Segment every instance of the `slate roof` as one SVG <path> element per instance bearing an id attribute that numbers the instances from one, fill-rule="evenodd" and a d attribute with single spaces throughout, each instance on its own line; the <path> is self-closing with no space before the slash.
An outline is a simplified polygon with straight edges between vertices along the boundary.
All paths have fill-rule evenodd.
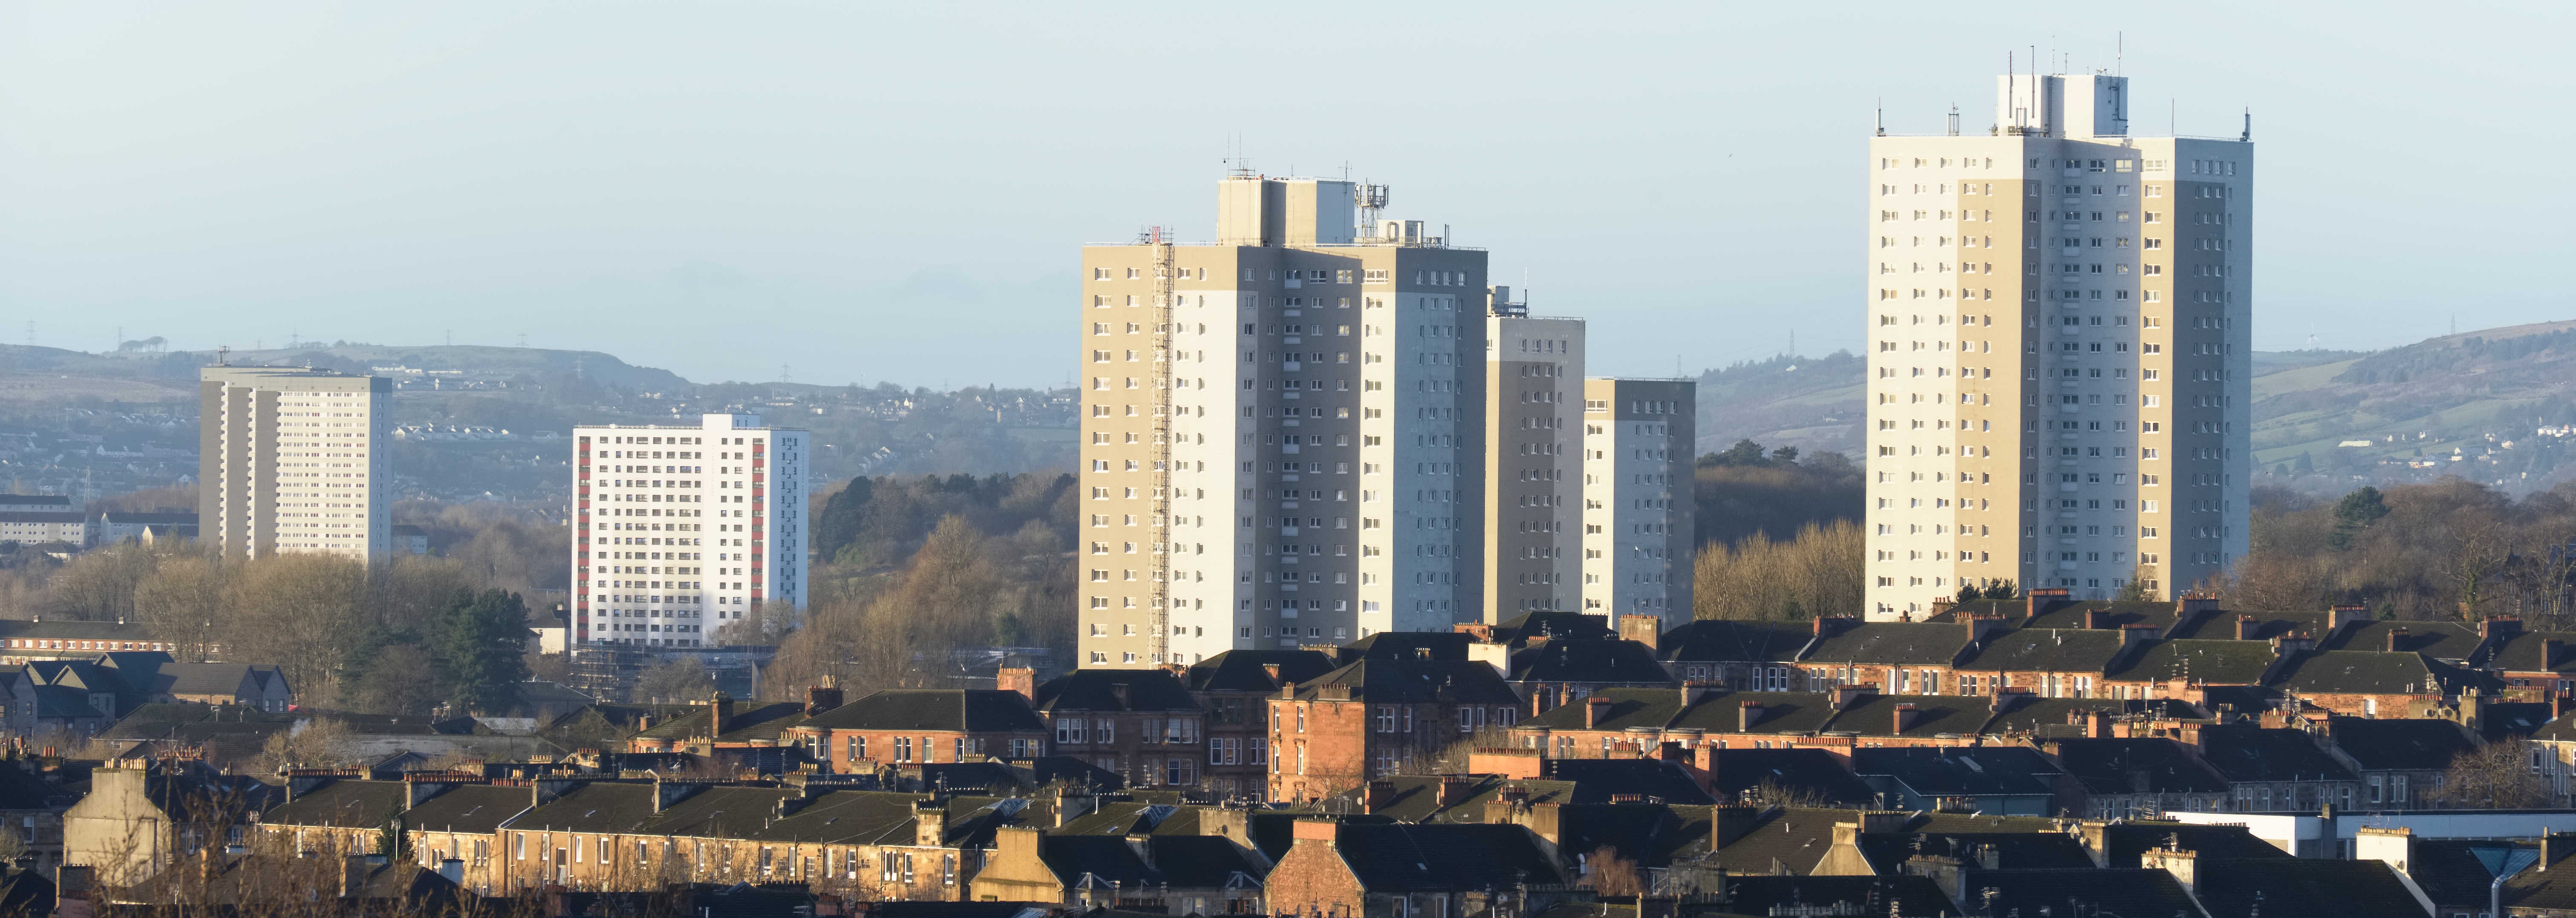
<path id="1" fill-rule="evenodd" d="M 2503 739 L 2509 736 L 2531 736 L 2552 721 L 2551 704 L 2530 702 L 2486 703 L 2480 713 L 2478 728 L 2485 740 L 2492 741 Z"/>
<path id="2" fill-rule="evenodd" d="M 2164 636 L 2179 639 L 2235 639 L 2237 623 L 2240 616 L 2250 615 L 2257 620 L 2252 640 L 2267 641 L 2271 638 L 2289 634 L 2305 634 L 2322 641 L 2329 637 L 2332 615 L 2331 610 L 2248 612 L 2241 610 L 2223 610 L 2207 614 L 2191 625 L 2177 625 L 2173 633 Z"/>
<path id="3" fill-rule="evenodd" d="M 1708 850 L 1710 809 L 1676 807 L 1675 812 L 1693 820 L 1701 836 L 1674 856 L 1696 858 L 1702 867 L 1721 868 L 1736 873 L 1771 874 L 1777 866 L 1796 876 L 1811 872 L 1831 845 L 1833 825 L 1838 822 L 1862 822 L 1862 811 L 1830 808 L 1769 808 L 1756 817 L 1756 826 L 1720 849 Z M 2052 819 L 1923 812 L 1907 819 L 1898 831 L 1956 834 L 2015 832 L 2064 834 L 2061 825 Z"/>
<path id="4" fill-rule="evenodd" d="M 2390 635 L 2399 630 L 2406 632 L 2394 649 L 2400 652 L 2421 653 L 2441 660 L 2466 661 L 2479 656 L 2485 641 L 2475 626 L 2455 621 L 2389 621 L 2374 620 L 2361 623 L 2326 641 L 2327 635 L 2321 633 L 2317 635 L 2323 641 L 2318 648 L 2324 650 L 2388 651 Z M 2537 654 L 2538 644 L 2535 640 L 2531 645 L 2533 656 Z"/>
<path id="5" fill-rule="evenodd" d="M 1127 889 L 1156 888 L 1161 885 L 1182 888 L 1224 888 L 1230 880 L 1256 886 L 1263 871 L 1244 856 L 1232 840 L 1211 836 L 1155 836 L 1140 840 L 1154 856 L 1150 866 L 1126 838 L 1109 836 L 1044 836 L 1039 841 L 1039 858 L 1068 888 L 1082 882 L 1086 874 L 1102 887 L 1114 882 Z"/>
<path id="6" fill-rule="evenodd" d="M 2263 674 L 2276 657 L 2268 642 L 2193 639 L 2154 641 L 2106 674 L 2107 678 L 2120 681 L 2142 681 L 2186 678 L 2215 685 L 2253 685 L 2259 683 Z"/>
<path id="7" fill-rule="evenodd" d="M 2406 873 L 2435 905 L 2476 903 L 2483 913 L 2494 876 L 2478 857 L 2482 850 L 2494 856 L 2518 849 L 2540 853 L 2537 843 L 2484 839 L 2417 838 L 2413 842 Z M 2510 882 L 2502 899 L 2509 904 L 2515 902 Z M 2526 867 L 2525 873 L 2540 872 Z"/>
<path id="8" fill-rule="evenodd" d="M 2364 771 L 2398 770 L 2437 771 L 2447 769 L 2457 754 L 2477 748 L 2467 731 L 2454 721 L 2435 719 L 2371 719 L 2336 717 L 2329 719 L 2329 730 L 2337 746 Z"/>
<path id="9" fill-rule="evenodd" d="M 1713 796 L 1731 801 L 1760 788 L 1767 782 L 1795 798 L 1812 798 L 1818 801 L 1858 806 L 1874 803 L 1876 793 L 1827 750 L 1811 748 L 1771 749 L 1746 749 L 1726 748 L 1714 753 L 1715 773 L 1711 780 Z"/>
<path id="10" fill-rule="evenodd" d="M 1477 890 L 1508 887 L 1519 882 L 1555 884 L 1566 879 L 1528 831 L 1516 825 L 1432 824 L 1368 824 L 1345 822 L 1338 827 L 1337 848 L 1365 889 L 1378 894 L 1420 891 Z"/>
<path id="11" fill-rule="evenodd" d="M 2346 651 L 2304 651 L 2295 656 L 2274 683 L 2292 694 L 2458 694 L 2462 688 L 2493 690 L 2501 687 L 2499 679 L 2434 661 L 2414 652 Z"/>
<path id="12" fill-rule="evenodd" d="M 1519 694 L 1488 664 L 1475 661 L 1399 661 L 1365 660 L 1344 666 L 1312 682 L 1297 685 L 1296 700 L 1319 700 L 1322 685 L 1349 685 L 1351 700 L 1402 703 L 1453 701 L 1461 703 L 1520 705 Z"/>
<path id="13" fill-rule="evenodd" d="M 1335 651 L 1336 665 L 1346 665 L 1364 660 L 1420 660 L 1426 658 L 1437 661 L 1462 661 L 1468 659 L 1467 647 L 1476 642 L 1474 636 L 1460 632 L 1410 632 L 1391 631 L 1376 633 L 1339 647 Z"/>
<path id="14" fill-rule="evenodd" d="M 266 824 L 350 828 L 371 828 L 383 825 L 387 817 L 403 810 L 406 797 L 403 782 L 336 780 L 294 796 L 291 800 L 263 814 L 260 821 Z"/>
<path id="15" fill-rule="evenodd" d="M 2152 625 L 2159 629 L 2160 635 L 2176 623 L 2176 604 L 2168 602 L 2126 601 L 2073 601 L 2053 604 L 2038 616 L 2025 617 L 2026 608 L 2011 613 L 2016 627 L 2023 629 L 2085 629 L 2088 613 L 2103 612 L 2099 622 L 2103 629 L 2115 632 L 2126 625 Z"/>
<path id="16" fill-rule="evenodd" d="M 2089 793 L 2105 795 L 2135 793 L 2226 793 L 2230 787 L 2226 777 L 2177 741 L 2161 738 L 2081 738 L 2054 741 L 2049 748 L 2066 772 L 2077 777 Z"/>
<path id="17" fill-rule="evenodd" d="M 1174 816 L 1185 811 L 1182 807 L 1166 804 L 1131 801 L 1102 802 L 1096 810 L 1046 830 L 1047 835 L 1094 835 L 1124 837 L 1131 835 L 1153 834 Z M 1186 821 L 1195 824 L 1195 818 Z"/>
<path id="18" fill-rule="evenodd" d="M 708 786 L 666 808 L 659 814 L 652 812 L 656 789 L 651 782 L 602 782 L 584 784 L 507 822 L 505 827 L 538 831 L 564 831 L 619 834 L 687 835 L 746 837 L 761 830 L 764 821 L 774 813 L 778 800 L 802 795 L 798 789 L 748 786 Z"/>
<path id="19" fill-rule="evenodd" d="M 807 729 L 886 730 L 930 730 L 954 732 L 1045 732 L 1045 723 L 1018 692 L 997 690 L 924 689 L 888 689 L 875 692 L 804 720 L 797 726 Z"/>
<path id="20" fill-rule="evenodd" d="M 2292 857 L 2289 853 L 2251 833 L 2242 825 L 2205 825 L 2174 822 L 2123 820 L 2105 824 L 2102 829 L 2105 866 L 2113 868 L 2137 868 L 2143 851 L 2165 846 L 2169 840 L 2177 840 L 2183 850 L 2195 852 L 2202 863 L 2212 859 L 2243 860 Z"/>
<path id="21" fill-rule="evenodd" d="M 1655 658 L 1654 651 L 1643 643 L 1627 640 L 1576 640 L 1549 640 L 1511 653 L 1509 663 L 1512 681 L 1678 684 Z"/>
<path id="22" fill-rule="evenodd" d="M 1162 711 L 1198 711 L 1199 706 L 1180 677 L 1166 669 L 1078 669 L 1036 686 L 1033 707 L 1043 712 Z"/>
<path id="23" fill-rule="evenodd" d="M 1663 803 L 1704 805 L 1716 802 L 1679 765 L 1654 759 L 1574 759 L 1553 758 L 1542 760 L 1542 777 L 1573 783 L 1585 791 L 1596 791 L 1605 796 L 1613 794 L 1640 794 Z"/>
<path id="24" fill-rule="evenodd" d="M 2512 672 L 2552 672 L 2562 674 L 2576 673 L 2576 632 L 2539 631 L 2520 633 L 2488 646 L 2486 656 L 2478 662 L 2484 665 Z M 2554 658 L 2542 660 L 2544 644 L 2553 640 L 2559 642 L 2559 650 Z"/>
<path id="25" fill-rule="evenodd" d="M 484 785 L 461 785 L 444 791 L 404 813 L 407 827 L 413 830 L 478 834 L 489 834 L 510 818 L 531 809 L 534 797 L 530 788 Z"/>
<path id="26" fill-rule="evenodd" d="M 2191 894 L 2167 871 L 2160 869 L 2086 869 L 2003 870 L 1963 870 L 1960 885 L 1969 902 L 1989 906 L 1991 915 L 2039 916 L 2044 907 L 2052 914 L 2143 916 L 2203 915 Z M 2242 911 L 2224 914 L 2243 915 Z"/>
<path id="27" fill-rule="evenodd" d="M 2060 768 L 2029 747 L 1990 746 L 1975 748 L 1909 747 L 1858 748 L 1852 751 L 1852 772 L 1865 778 L 1886 776 L 1922 796 L 1970 796 L 2054 794 Z"/>
<path id="28" fill-rule="evenodd" d="M 1848 902 L 1849 914 L 1901 914 L 1908 917 L 1943 918 L 1959 914 L 1933 878 L 1913 876 L 1729 876 L 1724 881 L 1731 904 L 1725 907 L 1729 914 L 1762 915 L 1789 913 L 1802 906 L 1832 908 Z"/>
<path id="29" fill-rule="evenodd" d="M 1802 659 L 1811 663 L 1912 666 L 1916 665 L 1947 666 L 1966 644 L 1966 630 L 1958 624 L 1897 623 L 1866 623 L 1844 626 L 1817 640 Z"/>
<path id="30" fill-rule="evenodd" d="M 1614 638 L 1617 632 L 1609 616 L 1570 611 L 1531 611 L 1501 622 L 1492 628 L 1496 640 L 1517 645 L 1526 641 L 1539 638 L 1566 639 Z"/>
<path id="31" fill-rule="evenodd" d="M 2284 781 L 2357 780 L 2355 774 L 2318 746 L 2304 730 L 2211 725 L 2200 729 L 2205 760 L 2232 782 Z"/>
<path id="32" fill-rule="evenodd" d="M 2025 735 L 2043 738 L 2070 738 L 2083 736 L 2084 713 L 2099 711 L 2113 717 L 2134 716 L 2181 719 L 2203 719 L 2202 713 L 2188 703 L 2177 699 L 2031 698 L 2014 704 L 2007 712 L 1995 717 L 1984 729 L 1990 735 Z"/>
<path id="33" fill-rule="evenodd" d="M 1693 728 L 1715 733 L 1740 733 L 1745 701 L 1760 702 L 1763 712 L 1750 731 L 1758 734 L 1811 733 L 1821 729 L 1834 717 L 1830 694 L 1802 692 L 1741 692 L 1702 690 L 1686 711 L 1681 704 L 1681 691 L 1668 689 L 1610 688 L 1597 691 L 1588 697 L 1609 698 L 1614 702 L 1598 729 L 1622 730 L 1630 727 Z M 1515 723 L 1516 728 L 1584 730 L 1585 703 L 1581 699 Z"/>
<path id="34" fill-rule="evenodd" d="M 715 741 L 738 743 L 760 740 L 778 740 L 791 728 L 805 722 L 804 705 L 794 702 L 777 702 L 762 704 L 735 703 L 723 724 L 723 733 Z M 690 708 L 690 713 L 673 717 L 636 734 L 633 738 L 682 740 L 706 736 L 715 709 L 710 705 L 697 705 Z"/>
<path id="35" fill-rule="evenodd" d="M 149 642 L 159 640 L 158 636 L 139 623 L 131 624 L 106 621 L 77 621 L 57 619 L 48 621 L 24 620 L 0 620 L 0 640 L 25 639 L 101 640 L 115 642 L 116 646 L 96 649 L 134 649 L 123 645 L 127 642 Z"/>
<path id="36" fill-rule="evenodd" d="M 1510 779 L 1495 775 L 1451 776 L 1469 781 L 1467 792 L 1445 808 L 1438 803 L 1438 789 L 1443 777 L 1434 775 L 1401 775 L 1378 779 L 1392 785 L 1395 791 L 1373 815 L 1407 823 L 1452 822 L 1482 823 L 1484 808 L 1504 787 L 1517 787 L 1526 792 L 1528 804 L 1608 802 L 1609 791 L 1598 787 L 1582 787 L 1573 782 L 1548 779 Z M 1337 795 L 1338 799 L 1355 802 L 1363 800 L 1364 789 L 1356 789 Z"/>
<path id="37" fill-rule="evenodd" d="M 2203 862 L 2195 866 L 2198 897 L 2211 915 L 2247 915 L 2258 911 L 2268 918 L 2427 918 L 2418 900 L 2388 864 L 2378 861 L 2301 858 Z"/>
<path id="38" fill-rule="evenodd" d="M 837 790 L 824 793 L 764 827 L 765 811 L 734 830 L 737 837 L 755 840 L 812 842 L 864 845 L 912 845 L 918 831 L 916 803 L 930 798 L 922 795 L 858 790 Z M 1005 826 L 1024 825 L 1023 817 L 1035 815 L 1025 799 L 961 795 L 942 800 L 944 812 L 943 840 L 950 845 L 989 847 L 995 830 Z M 671 809 L 680 810 L 699 799 L 694 796 Z M 716 787 L 701 792 L 699 797 L 717 791 L 739 789 Z"/>
<path id="39" fill-rule="evenodd" d="M 1658 656 L 1668 662 L 1786 662 L 1795 660 L 1798 653 L 1814 638 L 1812 626 L 1805 623 L 1775 623 L 1704 619 L 1693 621 L 1666 632 L 1658 639 Z"/>
<path id="40" fill-rule="evenodd" d="M 2123 632 L 2115 630 L 2023 629 L 1989 636 L 1984 645 L 1955 667 L 1962 672 L 2048 671 L 2053 672 L 2105 672 L 2122 650 Z"/>
<path id="41" fill-rule="evenodd" d="M 1186 677 L 1188 688 L 1195 692 L 1252 692 L 1266 695 L 1275 692 L 1279 686 L 1270 678 L 1266 666 L 1276 665 L 1279 669 L 1279 680 L 1289 682 L 1304 682 L 1320 677 L 1339 665 L 1331 655 L 1311 650 L 1238 650 L 1225 651 L 1189 666 Z"/>
<path id="42" fill-rule="evenodd" d="M 2568 869 L 2569 852 L 2560 855 L 2557 861 L 2544 865 L 2536 864 L 2507 881 L 2501 895 L 2503 904 L 2510 908 L 2576 910 L 2576 869 Z M 2576 848 L 2576 846 L 2562 846 L 2562 850 Z"/>
<path id="43" fill-rule="evenodd" d="M 35 764 L 31 759 L 21 759 L 16 762 L 0 763 L 0 811 L 8 811 L 69 808 L 83 796 L 55 781 L 50 781 L 19 766 Z"/>
<path id="44" fill-rule="evenodd" d="M 1669 867 L 1677 848 L 1707 836 L 1704 822 L 1694 832 L 1687 821 L 1667 806 L 1651 804 L 1580 804 L 1561 807 L 1558 814 L 1558 849 L 1569 857 L 1588 854 L 1607 846 L 1646 869 Z"/>
<path id="45" fill-rule="evenodd" d="M 1975 864 L 1978 848 L 1993 849 L 2000 870 L 2092 868 L 2093 862 L 2080 840 L 2061 832 L 2003 832 L 1905 832 L 1864 834 L 1858 842 L 1865 858 L 1883 875 L 1899 873 L 1905 861 L 1917 854 L 1957 857 Z"/>
<path id="46" fill-rule="evenodd" d="M 1971 736 L 1978 734 L 1992 717 L 1991 702 L 1983 696 L 1903 695 L 1868 695 L 1856 700 L 1823 728 L 1828 732 L 1851 732 L 1870 737 L 1932 738 L 1944 734 Z M 1915 713 L 1912 725 L 1900 732 L 1897 728 L 1897 707 L 1901 704 L 1913 705 Z"/>

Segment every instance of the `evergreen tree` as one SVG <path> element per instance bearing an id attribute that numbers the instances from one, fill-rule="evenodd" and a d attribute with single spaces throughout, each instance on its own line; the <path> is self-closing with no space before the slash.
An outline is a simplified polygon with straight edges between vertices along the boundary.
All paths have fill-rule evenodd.
<path id="1" fill-rule="evenodd" d="M 2335 522 L 2333 530 L 2328 537 L 2329 544 L 2338 551 L 2349 549 L 2355 536 L 2390 512 L 2381 493 L 2375 487 L 2365 486 L 2348 494 L 2338 503 L 2333 512 Z"/>
<path id="2" fill-rule="evenodd" d="M 454 688 L 454 704 L 470 713 L 502 710 L 518 702 L 520 684 L 528 678 L 524 655 L 528 634 L 524 604 L 519 596 L 496 588 L 477 593 L 460 588 L 440 615 L 435 640 L 438 661 Z"/>
<path id="3" fill-rule="evenodd" d="M 831 496 L 813 522 L 812 537 L 820 559 L 838 564 L 843 550 L 858 543 L 868 508 L 873 498 L 874 482 L 865 475 L 851 480 L 848 486 Z"/>

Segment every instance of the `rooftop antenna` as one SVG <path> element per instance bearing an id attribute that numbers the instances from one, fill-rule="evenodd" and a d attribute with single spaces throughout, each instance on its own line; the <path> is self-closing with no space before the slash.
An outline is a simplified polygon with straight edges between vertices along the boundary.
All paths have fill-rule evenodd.
<path id="1" fill-rule="evenodd" d="M 2240 142 L 2250 142 L 2250 106 L 2244 110 L 2244 117 L 2243 128 L 2240 138 Z"/>
<path id="2" fill-rule="evenodd" d="M 1883 97 L 1881 97 L 1878 104 L 1875 119 L 1876 124 L 1875 133 L 1878 136 L 1885 136 L 1886 132 L 1884 128 L 1883 117 Z"/>
<path id="3" fill-rule="evenodd" d="M 2124 32 L 2115 32 L 2115 75 L 2124 76 Z"/>
<path id="4" fill-rule="evenodd" d="M 219 346 L 217 352 L 217 360 L 216 367 L 226 366 L 229 350 L 228 346 Z"/>
<path id="5" fill-rule="evenodd" d="M 1956 137 L 1960 134 L 1959 125 L 1960 113 L 1958 105 L 1954 102 L 1948 115 L 1947 124 L 1947 130 L 1948 136 Z"/>

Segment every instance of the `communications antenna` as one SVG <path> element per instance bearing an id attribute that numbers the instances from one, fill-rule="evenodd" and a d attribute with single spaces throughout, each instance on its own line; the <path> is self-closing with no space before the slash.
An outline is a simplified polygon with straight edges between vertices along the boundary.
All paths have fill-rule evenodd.
<path id="1" fill-rule="evenodd" d="M 1361 235 L 1365 238 L 1376 238 L 1379 234 L 1380 221 L 1383 210 L 1388 203 L 1389 189 L 1386 185 L 1370 184 L 1364 179 L 1358 190 L 1358 200 Z"/>

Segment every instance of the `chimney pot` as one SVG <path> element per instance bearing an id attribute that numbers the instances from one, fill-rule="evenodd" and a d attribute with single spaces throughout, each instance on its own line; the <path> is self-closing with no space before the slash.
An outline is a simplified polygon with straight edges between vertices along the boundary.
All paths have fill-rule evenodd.
<path id="1" fill-rule="evenodd" d="M 1021 695 L 1024 700 L 1033 702 L 1035 683 L 1034 677 L 1035 673 L 1033 668 L 1005 667 L 997 671 L 997 689 L 1015 692 Z"/>

